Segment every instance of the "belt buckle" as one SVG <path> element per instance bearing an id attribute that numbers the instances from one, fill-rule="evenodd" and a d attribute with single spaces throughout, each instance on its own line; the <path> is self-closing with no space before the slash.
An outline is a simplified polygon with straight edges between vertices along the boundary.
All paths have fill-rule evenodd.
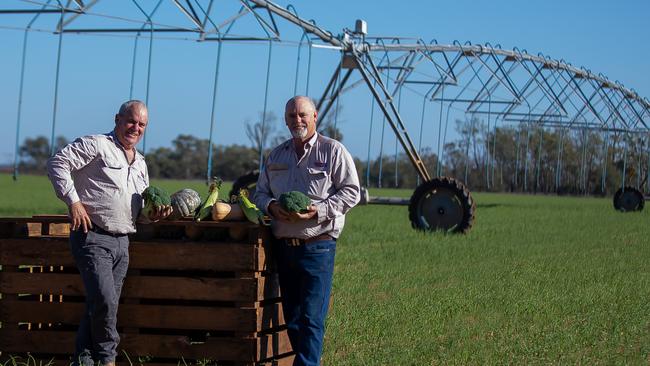
<path id="1" fill-rule="evenodd" d="M 301 240 L 297 238 L 291 238 L 286 240 L 287 244 L 291 246 L 300 246 L 301 244 Z"/>

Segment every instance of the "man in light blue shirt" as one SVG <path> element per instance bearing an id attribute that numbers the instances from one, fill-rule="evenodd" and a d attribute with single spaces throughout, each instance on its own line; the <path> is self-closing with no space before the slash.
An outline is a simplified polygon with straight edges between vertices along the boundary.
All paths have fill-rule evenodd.
<path id="1" fill-rule="evenodd" d="M 332 282 L 336 244 L 345 223 L 345 214 L 361 200 L 359 182 L 353 159 L 342 143 L 316 133 L 318 113 L 312 100 L 303 96 L 295 96 L 286 103 L 285 120 L 292 137 L 277 147 L 270 153 L 256 186 L 255 203 L 272 217 L 272 231 L 277 240 L 274 252 L 279 274 L 284 314 L 292 347 L 296 354 L 294 365 L 318 365 L 321 357 L 326 318 Z M 282 208 L 277 200 L 281 194 L 290 191 L 301 191 L 313 201 L 308 210 L 302 213 L 289 212 Z"/>

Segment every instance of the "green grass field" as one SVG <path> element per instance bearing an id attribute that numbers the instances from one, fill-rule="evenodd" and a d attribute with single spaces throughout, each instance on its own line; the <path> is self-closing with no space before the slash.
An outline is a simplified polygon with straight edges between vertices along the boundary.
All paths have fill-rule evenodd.
<path id="1" fill-rule="evenodd" d="M 478 207 L 475 226 L 468 235 L 425 234 L 411 230 L 406 207 L 372 205 L 354 208 L 348 216 L 345 230 L 338 246 L 333 295 L 334 301 L 328 322 L 324 355 L 325 365 L 536 364 L 650 364 L 650 211 L 623 214 L 613 210 L 610 199 L 492 194 L 474 194 Z M 0 187 L 4 197 L 0 202 L 0 217 L 65 212 L 65 206 L 57 200 L 46 178 L 24 176 L 15 184 L 8 175 L 0 175 Z M 154 181 L 171 191 L 184 187 L 192 187 L 203 193 L 207 190 L 202 182 Z M 409 190 L 372 190 L 371 195 L 411 195 Z"/>

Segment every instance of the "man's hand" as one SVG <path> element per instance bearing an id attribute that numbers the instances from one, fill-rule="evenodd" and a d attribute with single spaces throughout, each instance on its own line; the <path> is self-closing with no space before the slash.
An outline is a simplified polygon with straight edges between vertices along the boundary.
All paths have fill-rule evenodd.
<path id="1" fill-rule="evenodd" d="M 315 205 L 310 205 L 307 212 L 300 213 L 294 212 L 290 212 L 286 210 L 282 207 L 278 201 L 274 201 L 269 204 L 269 212 L 273 218 L 281 221 L 290 222 L 295 222 L 305 220 L 309 220 L 315 217 L 317 213 L 317 209 Z"/>
<path id="2" fill-rule="evenodd" d="M 317 210 L 316 206 L 312 204 L 308 207 L 307 211 L 303 212 L 292 212 L 289 214 L 292 222 L 293 221 L 309 220 L 313 218 L 317 215 Z"/>
<path id="3" fill-rule="evenodd" d="M 173 211 L 173 208 L 169 205 L 162 205 L 160 206 L 156 206 L 150 213 L 148 218 L 151 222 L 155 222 L 164 219 L 170 215 Z"/>
<path id="4" fill-rule="evenodd" d="M 71 228 L 72 231 L 78 231 L 81 227 L 86 234 L 92 227 L 92 223 L 83 204 L 79 201 L 72 203 L 69 207 L 69 216 L 71 220 L 72 227 Z"/>

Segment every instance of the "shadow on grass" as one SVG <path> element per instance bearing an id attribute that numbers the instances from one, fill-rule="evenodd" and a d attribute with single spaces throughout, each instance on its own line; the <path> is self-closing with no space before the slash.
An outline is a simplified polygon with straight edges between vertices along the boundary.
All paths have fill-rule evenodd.
<path id="1" fill-rule="evenodd" d="M 477 209 L 480 208 L 480 209 L 493 208 L 509 206 L 512 206 L 508 204 L 501 204 L 491 203 L 489 204 L 477 204 Z"/>

